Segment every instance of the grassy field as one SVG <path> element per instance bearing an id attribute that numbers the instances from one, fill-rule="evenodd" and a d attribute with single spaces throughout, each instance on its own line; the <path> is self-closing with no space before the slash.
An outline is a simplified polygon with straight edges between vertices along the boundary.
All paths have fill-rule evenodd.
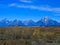
<path id="1" fill-rule="evenodd" d="M 60 45 L 60 27 L 21 27 L 16 26 L 12 27 L 0 28 L 0 45 Z"/>

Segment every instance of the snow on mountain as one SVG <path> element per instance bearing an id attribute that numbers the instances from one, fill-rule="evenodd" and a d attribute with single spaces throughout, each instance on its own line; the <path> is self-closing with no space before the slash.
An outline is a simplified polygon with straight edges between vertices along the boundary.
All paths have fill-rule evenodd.
<path id="1" fill-rule="evenodd" d="M 0 20 L 0 27 L 4 27 L 11 26 L 60 26 L 60 23 L 56 22 L 58 21 L 53 20 L 48 17 L 44 17 L 39 20 L 40 21 L 34 22 L 33 20 L 23 21 L 23 22 L 19 20 L 16 19 L 12 21 L 10 21 L 6 19 Z"/>
<path id="2" fill-rule="evenodd" d="M 19 20 L 15 19 L 16 20 L 11 21 L 10 26 L 25 26 L 23 22 Z"/>
<path id="3" fill-rule="evenodd" d="M 35 22 L 32 20 L 27 20 L 29 21 L 24 21 L 24 24 L 27 26 L 36 26 L 36 22 Z"/>
<path id="4" fill-rule="evenodd" d="M 48 17 L 46 17 L 42 18 L 39 22 L 38 20 L 37 25 L 44 26 L 59 26 L 60 25 L 57 21 L 53 20 Z"/>
<path id="5" fill-rule="evenodd" d="M 10 20 L 4 19 L 0 21 L 0 27 L 3 27 L 8 26 L 9 21 Z"/>

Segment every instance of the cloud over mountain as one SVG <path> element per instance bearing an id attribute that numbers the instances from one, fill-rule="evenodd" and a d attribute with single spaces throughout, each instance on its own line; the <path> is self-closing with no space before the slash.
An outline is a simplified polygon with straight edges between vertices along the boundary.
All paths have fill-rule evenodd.
<path id="1" fill-rule="evenodd" d="M 22 5 L 14 3 L 10 4 L 9 6 L 13 7 L 12 6 L 19 8 L 25 8 L 38 10 L 43 11 L 48 11 L 53 12 L 60 13 L 60 8 L 55 8 L 48 6 L 50 5 L 46 6 L 42 6 L 41 4 L 41 6 L 29 5 L 23 5 L 25 4 Z"/>
<path id="2" fill-rule="evenodd" d="M 32 0 L 19 0 L 20 2 L 29 3 L 33 3 Z"/>

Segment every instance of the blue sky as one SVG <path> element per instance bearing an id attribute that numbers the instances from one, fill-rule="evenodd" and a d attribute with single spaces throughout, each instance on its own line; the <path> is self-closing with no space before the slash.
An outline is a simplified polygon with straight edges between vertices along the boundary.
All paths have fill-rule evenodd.
<path id="1" fill-rule="evenodd" d="M 24 20 L 22 21 L 27 20 L 33 19 L 31 20 L 37 21 L 41 19 L 42 17 L 47 16 L 51 18 L 60 22 L 60 0 L 0 0 L 0 20 L 6 18 L 10 20 L 16 19 L 20 20 Z"/>

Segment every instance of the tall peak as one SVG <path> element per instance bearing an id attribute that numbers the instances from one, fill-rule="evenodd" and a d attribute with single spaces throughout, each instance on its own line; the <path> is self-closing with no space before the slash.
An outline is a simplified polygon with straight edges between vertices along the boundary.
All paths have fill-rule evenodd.
<path id="1" fill-rule="evenodd" d="M 46 22 L 51 19 L 47 16 L 46 16 L 41 19 L 41 20 L 45 22 Z"/>

